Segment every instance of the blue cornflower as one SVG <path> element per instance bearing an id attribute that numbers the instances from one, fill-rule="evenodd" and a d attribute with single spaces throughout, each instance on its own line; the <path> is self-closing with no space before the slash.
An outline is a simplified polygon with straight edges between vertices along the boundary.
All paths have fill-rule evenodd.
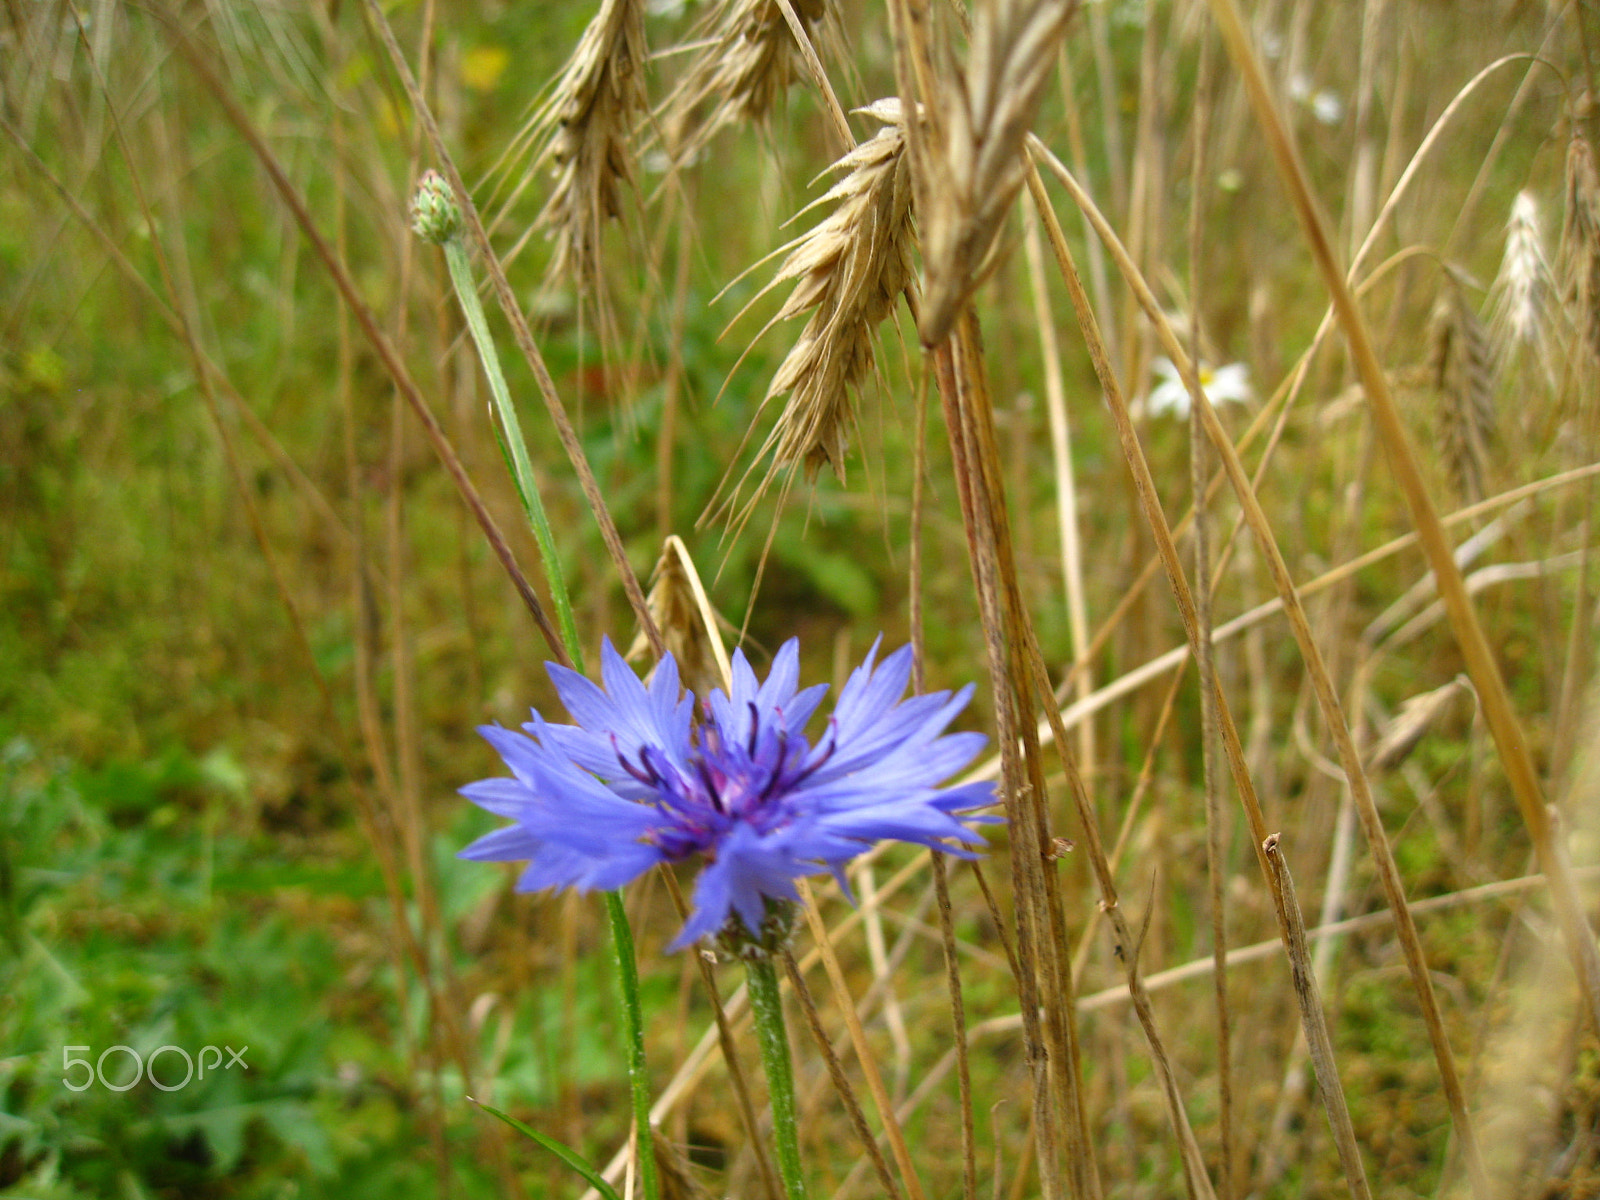
<path id="1" fill-rule="evenodd" d="M 657 864 L 677 862 L 698 853 L 708 861 L 693 892 L 693 911 L 672 950 L 723 930 L 735 915 L 752 937 L 761 931 L 772 903 L 798 899 L 793 880 L 828 869 L 843 883 L 841 866 L 881 839 L 895 839 L 972 855 L 951 843 L 982 844 L 968 825 L 999 818 L 954 815 L 994 802 L 993 784 L 975 783 L 942 789 L 935 786 L 971 761 L 987 740 L 980 733 L 941 733 L 968 701 L 972 688 L 902 699 L 911 673 L 911 647 L 904 647 L 874 666 L 878 645 L 845 684 L 823 736 L 813 745 L 802 731 L 826 692 L 826 684 L 798 690 L 798 641 L 785 643 L 761 683 L 740 650 L 733 658 L 731 696 L 713 688 L 697 718 L 693 693 L 681 693 L 677 664 L 665 654 L 647 688 L 607 640 L 602 648 L 603 689 L 571 669 L 547 664 L 554 686 L 576 725 L 551 724 L 534 711 L 525 735 L 495 725 L 480 728 L 516 777 L 481 780 L 460 789 L 474 803 L 515 823 L 484 836 L 459 853 L 465 859 L 528 862 L 516 889 L 617 889 Z"/>

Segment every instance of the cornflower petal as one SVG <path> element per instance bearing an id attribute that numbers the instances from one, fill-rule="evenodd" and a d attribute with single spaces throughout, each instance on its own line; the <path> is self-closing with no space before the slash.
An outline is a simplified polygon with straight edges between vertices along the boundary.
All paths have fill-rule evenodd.
<path id="1" fill-rule="evenodd" d="M 903 682 L 886 702 L 893 707 L 883 709 L 874 716 L 865 711 L 855 718 L 853 733 L 840 736 L 836 752 L 818 777 L 823 780 L 851 773 L 870 763 L 881 763 L 887 755 L 902 755 L 905 767 L 915 769 L 921 747 L 932 744 L 940 732 L 964 708 L 972 693 L 971 684 L 953 696 L 948 691 L 913 697 L 899 704 L 893 704 L 905 687 Z M 966 762 L 962 762 L 935 777 L 941 780 Z M 845 719 L 836 712 L 835 721 L 841 730 L 846 728 Z"/>
<path id="2" fill-rule="evenodd" d="M 748 931 L 759 931 L 765 916 L 765 898 L 798 900 L 794 879 L 816 872 L 814 865 L 794 855 L 785 843 L 787 839 L 763 839 L 748 825 L 737 825 L 719 849 L 717 858 L 700 875 L 693 895 L 695 914 L 670 949 L 680 949 L 692 941 L 721 929 L 732 915 L 737 915 Z"/>
<path id="3" fill-rule="evenodd" d="M 798 639 L 792 637 L 780 649 L 773 661 L 767 678 L 756 691 L 755 702 L 762 710 L 778 710 L 793 697 L 798 686 L 799 674 Z"/>
<path id="4" fill-rule="evenodd" d="M 828 690 L 828 684 L 817 684 L 802 690 L 781 708 L 787 724 L 787 729 L 791 736 L 799 736 Z"/>
<path id="5" fill-rule="evenodd" d="M 481 861 L 517 861 L 538 858 L 545 844 L 530 834 L 518 824 L 495 830 L 477 839 L 458 853 L 460 858 Z"/>
<path id="6" fill-rule="evenodd" d="M 782 715 L 786 730 L 791 736 L 799 736 L 828 689 L 828 685 L 820 684 L 798 691 L 799 665 L 798 639 L 789 639 L 775 657 L 767 679 L 758 690 L 755 700 L 758 710 Z"/>
<path id="7" fill-rule="evenodd" d="M 530 793 L 526 785 L 515 779 L 494 778 L 475 782 L 460 789 L 461 793 L 480 807 L 497 816 L 514 818 L 530 803 Z"/>
<path id="8" fill-rule="evenodd" d="M 542 736 L 577 766 L 607 783 L 619 795 L 637 802 L 649 802 L 654 790 L 631 773 L 642 768 L 642 755 L 647 751 L 659 763 L 668 763 L 681 772 L 686 766 L 692 721 L 693 696 L 685 693 L 681 698 L 677 664 L 668 656 L 661 661 L 647 694 L 606 638 L 602 650 L 616 680 L 625 675 L 634 681 L 633 688 L 621 683 L 622 702 L 569 669 L 548 663 L 549 673 L 565 703 L 580 723 L 574 726 L 546 724 Z M 523 728 L 534 730 L 531 722 Z"/>

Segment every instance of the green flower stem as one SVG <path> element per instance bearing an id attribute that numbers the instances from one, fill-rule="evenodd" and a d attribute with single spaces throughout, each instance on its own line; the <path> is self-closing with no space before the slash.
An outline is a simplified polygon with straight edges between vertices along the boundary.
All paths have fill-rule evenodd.
<path id="1" fill-rule="evenodd" d="M 490 384 L 496 436 L 534 534 L 543 563 L 563 642 L 577 672 L 584 672 L 584 660 L 570 600 L 549 524 L 541 501 L 521 429 L 476 290 L 463 240 L 458 234 L 441 242 L 450 277 Z M 627 1028 L 628 1065 L 633 1118 L 636 1132 L 639 1193 L 644 1200 L 659 1200 L 659 1188 L 650 1119 L 650 1089 L 645 1057 L 643 1020 L 633 937 L 620 890 L 605 894 L 619 995 Z"/>
<path id="2" fill-rule="evenodd" d="M 629 1075 L 636 1136 L 640 1194 L 647 1200 L 658 1200 L 659 1190 L 650 1117 L 651 1102 L 648 1075 L 646 1069 L 643 1021 L 633 940 L 621 891 L 605 892 L 605 901 L 611 929 L 614 961 L 619 990 L 627 1026 Z"/>
<path id="3" fill-rule="evenodd" d="M 798 1146 L 792 1067 L 777 975 L 770 957 L 763 955 L 746 959 L 750 1001 L 770 1094 L 779 1171 L 789 1200 L 806 1200 Z"/>
<path id="4" fill-rule="evenodd" d="M 487 321 L 472 277 L 465 244 L 459 235 L 442 242 L 450 277 L 490 385 L 493 401 L 495 431 L 542 557 L 562 639 L 577 671 L 583 671 L 580 643 L 564 578 L 548 521 L 538 491 L 520 426 L 488 327 Z"/>

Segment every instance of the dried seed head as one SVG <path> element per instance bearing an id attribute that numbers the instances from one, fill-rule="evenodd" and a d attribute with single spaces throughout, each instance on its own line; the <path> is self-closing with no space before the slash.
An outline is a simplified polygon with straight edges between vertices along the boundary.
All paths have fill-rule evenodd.
<path id="1" fill-rule="evenodd" d="M 1541 224 L 1537 203 L 1531 193 L 1524 191 L 1515 196 L 1507 226 L 1507 242 L 1501 265 L 1494 285 L 1496 325 L 1502 325 L 1510 339 L 1528 345 L 1537 344 L 1542 330 L 1550 283 L 1549 267 L 1544 254 Z"/>
<path id="2" fill-rule="evenodd" d="M 932 107 L 926 164 L 919 164 L 927 178 L 919 178 L 918 206 L 924 246 L 925 281 L 920 333 L 924 344 L 933 346 L 944 339 L 959 312 L 983 278 L 983 269 L 1001 225 L 1022 184 L 1025 170 L 1024 143 L 1037 111 L 1039 96 L 1077 0 L 992 0 L 975 6 L 966 71 L 955 71 L 941 95 L 923 100 Z"/>
<path id="3" fill-rule="evenodd" d="M 643 75 L 648 56 L 644 27 L 644 0 L 604 0 L 535 121 L 544 145 L 537 163 L 553 162 L 556 182 L 536 224 L 549 232 L 557 244 L 551 271 L 571 277 L 584 289 L 598 295 L 600 276 L 600 243 L 605 220 L 622 216 L 621 188 L 633 180 L 628 144 L 637 120 L 647 109 Z"/>
<path id="4" fill-rule="evenodd" d="M 1434 725 L 1448 712 L 1458 693 L 1471 690 L 1464 678 L 1458 678 L 1440 688 L 1408 698 L 1382 731 L 1368 758 L 1369 770 L 1379 773 L 1391 771 L 1402 765 Z"/>
<path id="5" fill-rule="evenodd" d="M 1593 153 L 1586 140 L 1575 136 L 1569 144 L 1566 168 L 1566 201 L 1562 240 L 1562 270 L 1564 299 L 1571 307 L 1575 324 L 1592 355 L 1600 356 L 1600 178 L 1597 174 Z"/>
<path id="6" fill-rule="evenodd" d="M 1450 475 L 1460 495 L 1471 502 L 1482 498 L 1488 462 L 1488 447 L 1494 436 L 1495 416 L 1493 404 L 1493 357 L 1487 332 L 1470 304 L 1463 283 L 1454 270 L 1447 270 L 1444 287 L 1434 309 L 1429 328 L 1430 352 L 1428 366 L 1430 384 L 1437 395 L 1441 447 Z"/>
<path id="7" fill-rule="evenodd" d="M 1491 289 L 1491 330 L 1497 356 L 1508 368 L 1526 352 L 1536 357 L 1548 382 L 1553 384 L 1556 370 L 1553 341 L 1548 327 L 1551 299 L 1556 290 L 1550 266 L 1544 251 L 1542 225 L 1536 200 L 1530 192 L 1521 192 L 1515 197 L 1507 227 L 1507 241 L 1499 271 Z"/>
<path id="8" fill-rule="evenodd" d="M 874 364 L 873 335 L 911 281 L 914 238 L 910 180 L 898 101 L 887 99 L 863 111 L 885 123 L 878 134 L 836 162 L 832 168 L 845 176 L 817 203 L 838 202 L 832 214 L 796 241 L 775 277 L 763 292 L 790 279 L 797 282 L 774 322 L 812 310 L 810 319 L 771 383 L 766 400 L 788 393 L 790 398 L 761 452 L 771 452 L 774 470 L 803 461 L 811 478 L 827 462 L 842 478 L 852 396 Z"/>
<path id="9" fill-rule="evenodd" d="M 701 697 L 709 695 L 712 688 L 727 688 L 724 672 L 712 639 L 718 635 L 708 628 L 701 611 L 692 573 L 693 568 L 679 538 L 670 536 L 654 570 L 647 606 L 667 649 L 677 664 L 682 685 Z M 626 657 L 635 660 L 648 654 L 651 646 L 642 631 L 630 647 Z M 712 620 L 720 620 L 720 616 L 712 611 Z"/>
<path id="10" fill-rule="evenodd" d="M 803 54 L 777 0 L 721 0 L 700 26 L 694 39 L 706 44 L 665 106 L 663 126 L 669 133 L 675 156 L 681 161 L 693 156 L 721 129 L 731 123 L 761 121 L 770 115 L 792 83 L 803 75 Z M 840 28 L 835 0 L 792 0 L 792 6 L 815 49 L 837 52 Z"/>
<path id="11" fill-rule="evenodd" d="M 713 1200 L 712 1194 L 697 1178 L 688 1156 L 659 1130 L 652 1128 L 652 1140 L 660 1184 L 661 1200 Z"/>

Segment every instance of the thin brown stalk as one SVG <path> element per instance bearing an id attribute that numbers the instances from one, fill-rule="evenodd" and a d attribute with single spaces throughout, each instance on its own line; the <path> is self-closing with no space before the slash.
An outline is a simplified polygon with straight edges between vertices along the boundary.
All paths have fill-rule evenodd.
<path id="1" fill-rule="evenodd" d="M 306 661 L 319 692 L 341 760 L 350 764 L 359 761 L 313 647 L 246 478 L 228 422 L 222 419 L 219 401 L 204 367 L 193 315 L 184 311 L 179 288 L 158 240 L 154 242 L 157 259 L 210 418 L 222 445 L 225 461 L 251 531 L 289 618 L 295 644 Z M 397 969 L 403 952 L 424 989 L 436 1030 L 444 1044 L 440 1056 L 450 1058 L 465 1081 L 473 1078 L 472 1061 L 458 1015 L 464 1010 L 458 996 L 443 998 L 424 946 L 419 942 L 405 909 L 406 892 L 394 848 L 393 814 L 385 813 L 366 787 L 357 780 L 352 782 L 360 815 L 377 855 L 399 947 L 394 950 Z M 165 12 L 157 12 L 165 22 L 175 47 L 252 147 L 333 274 L 342 278 L 342 265 L 313 226 L 297 193 L 229 92 L 204 61 L 187 34 Z M 504 1139 L 497 1134 L 485 1134 L 494 1159 L 504 1165 Z M 359 322 L 383 339 L 368 309 L 351 306 Z M 131 177 L 150 228 L 157 227 L 134 170 Z M 402 366 L 394 379 L 411 383 Z M 454 977 L 446 977 L 446 987 L 453 987 Z M 355 299 L 353 288 L 346 301 Z"/>
<path id="2" fill-rule="evenodd" d="M 875 1171 L 884 1195 L 891 1200 L 900 1200 L 902 1194 L 874 1137 L 837 1053 L 833 1048 L 803 975 L 791 952 L 783 951 L 782 961 L 814 1041 L 822 1055 L 835 1090 L 844 1105 L 852 1127 Z M 853 1014 L 853 1006 L 846 1004 L 846 1011 Z"/>
<path id="3" fill-rule="evenodd" d="M 1487 1187 L 1460 1080 L 1414 922 L 1410 920 L 1404 888 L 1344 712 L 1270 524 L 1226 432 L 1201 387 L 1196 370 L 1139 273 L 1109 226 L 1057 161 L 1051 165 L 1089 216 L 1179 371 L 1217 449 L 1248 524 L 1260 548 L 1281 599 L 1325 723 L 1337 749 L 1339 763 L 1349 783 L 1379 877 L 1389 903 L 1395 909 L 1401 944 L 1429 1034 L 1446 1096 L 1476 1194 L 1483 1198 Z M 1447 550 L 1445 558 L 1453 571 L 1456 567 Z"/>
<path id="4" fill-rule="evenodd" d="M 963 1173 L 963 1200 L 976 1200 L 976 1147 L 972 1088 L 967 1049 L 967 1021 L 956 947 L 952 910 L 944 855 L 934 851 L 930 856 L 939 916 L 939 929 L 949 995 L 961 1117 Z M 924 691 L 924 653 L 922 613 L 922 558 L 921 535 L 925 504 L 927 400 L 927 377 L 925 373 L 918 376 L 915 416 L 915 441 L 909 563 L 911 640 L 914 648 L 913 667 L 913 689 L 919 694 Z"/>
<path id="5" fill-rule="evenodd" d="M 356 705 L 356 725 L 373 777 L 373 787 L 392 809 L 396 789 L 388 745 L 380 715 L 376 663 L 379 652 L 376 603 L 360 499 L 363 491 L 356 449 L 356 420 L 353 390 L 355 342 L 349 312 L 342 306 L 337 309 L 338 366 L 336 390 L 341 417 L 345 482 L 352 501 L 350 582 L 350 608 L 354 618 L 353 675 Z M 347 259 L 347 182 L 343 177 L 345 130 L 343 114 L 336 106 L 331 113 L 336 181 L 334 192 L 334 249 L 341 260 Z M 445 1120 L 436 1092 L 434 1113 L 429 1115 L 430 1133 L 442 1192 L 448 1184 Z M 409 989 L 398 989 L 398 1010 L 402 1027 L 411 1028 Z M 422 1049 L 413 1038 L 406 1041 L 411 1068 L 417 1069 Z"/>
<path id="6" fill-rule="evenodd" d="M 444 944 L 445 932 L 429 863 L 424 851 L 426 836 L 421 810 L 421 791 L 411 634 L 406 619 L 405 592 L 407 559 L 402 488 L 397 483 L 403 476 L 406 448 L 406 405 L 398 388 L 391 393 L 387 477 L 392 481 L 385 507 L 386 552 L 389 562 L 388 614 L 397 790 L 391 794 L 395 820 L 411 877 L 423 944 L 431 948 Z M 435 955 L 432 969 L 445 979 L 446 1004 L 460 1004 L 460 985 L 451 954 Z M 415 239 L 404 238 L 399 252 L 398 295 L 408 296 L 412 279 Z M 440 1194 L 447 1197 L 451 1190 L 449 1158 L 441 1122 L 437 1152 L 440 1162 Z M 424 87 L 431 59 L 425 53 L 433 27 L 434 5 L 431 0 L 424 5 L 422 27 Z M 409 341 L 408 306 L 400 304 L 394 321 L 395 340 L 402 346 Z M 409 176 L 419 176 L 420 137 L 412 140 Z M 502 1183 L 512 1182 L 509 1164 L 502 1147 L 499 1153 Z M 436 1083 L 434 1103 L 444 1107 L 443 1088 Z"/>
<path id="7" fill-rule="evenodd" d="M 875 1103 L 909 1200 L 925 1200 L 925 1194 L 895 1114 L 895 1111 L 868 1043 L 841 967 L 807 881 L 803 879 L 797 881 L 803 913 L 815 939 L 820 956 L 842 1014 L 859 1064 Z"/>
<path id="8" fill-rule="evenodd" d="M 1564 868 L 1547 814 L 1536 769 L 1495 658 L 1482 629 L 1421 473 L 1363 320 L 1334 258 L 1298 157 L 1269 92 L 1248 35 L 1233 0 L 1211 0 L 1231 56 L 1244 78 L 1258 122 L 1265 134 L 1349 343 L 1375 422 L 1436 580 L 1454 633 L 1478 693 L 1508 779 L 1542 867 L 1551 880 L 1554 906 L 1594 1027 L 1600 1030 L 1600 953 L 1571 876 Z"/>
<path id="9" fill-rule="evenodd" d="M 1063 587 L 1074 656 L 1075 685 L 1081 698 L 1094 690 L 1092 661 L 1088 656 L 1090 638 L 1077 505 L 1077 490 L 1072 459 L 1070 425 L 1067 412 L 1066 392 L 1054 317 L 1045 280 L 1043 252 L 1035 214 L 1025 206 L 1025 249 L 1035 318 L 1043 364 L 1052 461 L 1054 467 L 1057 527 L 1059 536 Z M 1094 723 L 1088 720 L 1079 726 L 1079 757 L 1084 773 L 1093 779 L 1096 765 Z"/>
<path id="10" fill-rule="evenodd" d="M 1220 1197 L 1230 1200 L 1234 1193 L 1233 1114 L 1231 1050 L 1231 1020 L 1225 963 L 1227 948 L 1227 917 L 1223 882 L 1226 869 L 1226 822 L 1217 769 L 1220 739 L 1215 697 L 1218 686 L 1214 664 L 1212 567 L 1206 504 L 1209 469 L 1206 442 L 1199 414 L 1191 407 L 1189 423 L 1190 479 L 1194 519 L 1192 543 L 1195 577 L 1199 584 L 1196 595 L 1196 662 L 1201 710 L 1202 784 L 1205 798 L 1207 879 L 1213 950 L 1218 968 L 1214 976 L 1218 1078 L 1218 1176 Z M 1201 31 L 1201 55 L 1196 92 L 1188 251 L 1191 315 L 1191 357 L 1200 359 L 1200 317 L 1202 297 L 1201 243 L 1211 107 L 1212 39 Z"/>
<path id="11" fill-rule="evenodd" d="M 1370 1200 L 1371 1195 L 1338 1072 L 1334 1051 L 1322 1007 L 1315 975 L 1308 956 L 1304 921 L 1290 873 L 1282 853 L 1279 835 L 1268 837 L 1263 847 L 1270 868 L 1276 906 L 1287 916 L 1285 943 L 1295 992 L 1307 1036 L 1309 1052 L 1350 1193 L 1357 1200 Z"/>
<path id="12" fill-rule="evenodd" d="M 1090 860 L 1101 894 L 1100 908 L 1113 927 L 1135 1009 L 1166 1104 L 1173 1131 L 1178 1140 L 1189 1197 L 1214 1200 L 1215 1193 L 1183 1103 L 1183 1099 L 1143 983 L 1139 960 L 1143 933 L 1133 936 L 1121 909 L 1114 878 L 1101 841 L 1093 810 L 1055 705 L 1047 704 L 1046 715 L 1052 719 L 1055 746 L 1063 763 L 1078 814 Z M 1036 685 L 1048 700 L 1050 693 L 1048 677 L 1036 644 L 1030 646 Z"/>
<path id="13" fill-rule="evenodd" d="M 1098 1193 L 1077 1155 L 1062 1163 L 1060 1141 L 1062 1134 L 1086 1140 L 1075 1058 L 1066 1032 L 1072 1027 L 1070 978 L 1063 977 L 1068 958 L 1053 931 L 1060 928 L 1054 873 L 1047 869 L 1045 790 L 1032 711 L 1032 690 L 1012 653 L 1021 649 L 1006 633 L 1018 611 L 1004 593 L 1004 551 L 1006 522 L 996 507 L 1004 502 L 987 484 L 999 471 L 985 471 L 970 423 L 973 406 L 983 404 L 984 377 L 968 367 L 971 335 L 963 323 L 962 336 L 941 342 L 931 355 L 944 411 L 994 693 L 1006 808 L 1010 823 L 1011 859 L 1016 912 L 1017 981 L 1033 1090 L 1033 1112 L 1038 1141 L 1041 1189 L 1045 1200 L 1058 1200 L 1064 1181 L 1075 1198 Z"/>
<path id="14" fill-rule="evenodd" d="M 952 378 L 939 376 L 952 440 L 958 486 L 965 485 L 969 507 L 966 513 L 980 595 L 988 591 L 990 651 L 1002 645 L 1007 658 L 992 665 L 998 711 L 1005 710 L 1014 724 L 1000 723 L 1002 745 L 1011 744 L 1019 751 L 1010 776 L 1023 826 L 1026 869 L 1021 903 L 1035 922 L 1049 1074 L 1078 1189 L 1096 1197 L 1101 1187 L 1082 1093 L 1079 1036 L 1059 871 L 1055 867 L 1057 841 L 1052 835 L 1040 743 L 1033 720 L 1035 689 L 1046 676 L 1022 596 L 1003 481 L 1004 474 L 977 312 L 967 305 L 955 329 Z M 1046 1138 L 1057 1134 L 1040 1128 L 1041 1171 L 1046 1170 Z M 1012 832 L 1016 838 L 1018 813 L 1013 813 Z M 1080 804 L 1088 802 L 1080 788 Z"/>
<path id="15" fill-rule="evenodd" d="M 1110 868 L 1114 873 L 1118 870 L 1136 821 L 1155 778 L 1155 766 L 1160 748 L 1170 724 L 1187 666 L 1186 659 L 1179 664 L 1166 690 L 1158 717 L 1145 749 L 1145 756 L 1108 857 Z M 1090 912 L 1073 959 L 1074 978 L 1080 977 L 1087 962 L 1102 911 L 1098 907 Z M 1063 725 L 1070 724 L 1063 713 Z"/>
<path id="16" fill-rule="evenodd" d="M 946 982 L 950 996 L 961 1120 L 963 1169 L 962 1174 L 964 1200 L 976 1200 L 976 1155 L 972 1089 L 966 1043 L 967 1023 L 954 933 L 953 916 L 944 856 L 936 852 L 930 857 L 939 914 L 939 928 L 946 969 Z"/>
<path id="17" fill-rule="evenodd" d="M 586 502 L 599 525 L 603 541 L 631 607 L 658 658 L 665 650 L 645 597 L 576 432 L 562 402 L 516 296 L 494 251 L 479 215 L 433 115 L 378 0 L 367 0 L 366 12 L 387 53 L 436 158 L 455 195 L 469 237 L 475 247 L 520 352 L 530 368 L 558 438 L 577 477 Z M 565 661 L 565 652 L 556 641 L 557 661 Z"/>
<path id="18" fill-rule="evenodd" d="M 506 540 L 465 471 L 455 451 L 398 354 L 361 297 L 357 287 L 317 227 L 298 192 L 255 127 L 171 15 L 158 10 L 180 52 L 258 158 L 276 190 L 306 236 L 364 334 L 428 434 L 436 453 L 540 630 L 554 661 L 567 662 L 567 655 L 556 632 Z"/>
<path id="19" fill-rule="evenodd" d="M 1557 704 L 1554 734 L 1552 740 L 1552 760 L 1557 781 L 1566 781 L 1575 766 L 1574 754 L 1583 706 L 1580 698 L 1590 676 L 1589 656 L 1584 651 L 1593 625 L 1592 608 L 1593 586 L 1593 550 L 1590 537 L 1595 494 L 1594 486 L 1591 482 L 1585 490 L 1583 513 L 1579 526 L 1579 539 L 1582 556 L 1574 594 L 1573 609 L 1565 647 L 1565 662 Z"/>

